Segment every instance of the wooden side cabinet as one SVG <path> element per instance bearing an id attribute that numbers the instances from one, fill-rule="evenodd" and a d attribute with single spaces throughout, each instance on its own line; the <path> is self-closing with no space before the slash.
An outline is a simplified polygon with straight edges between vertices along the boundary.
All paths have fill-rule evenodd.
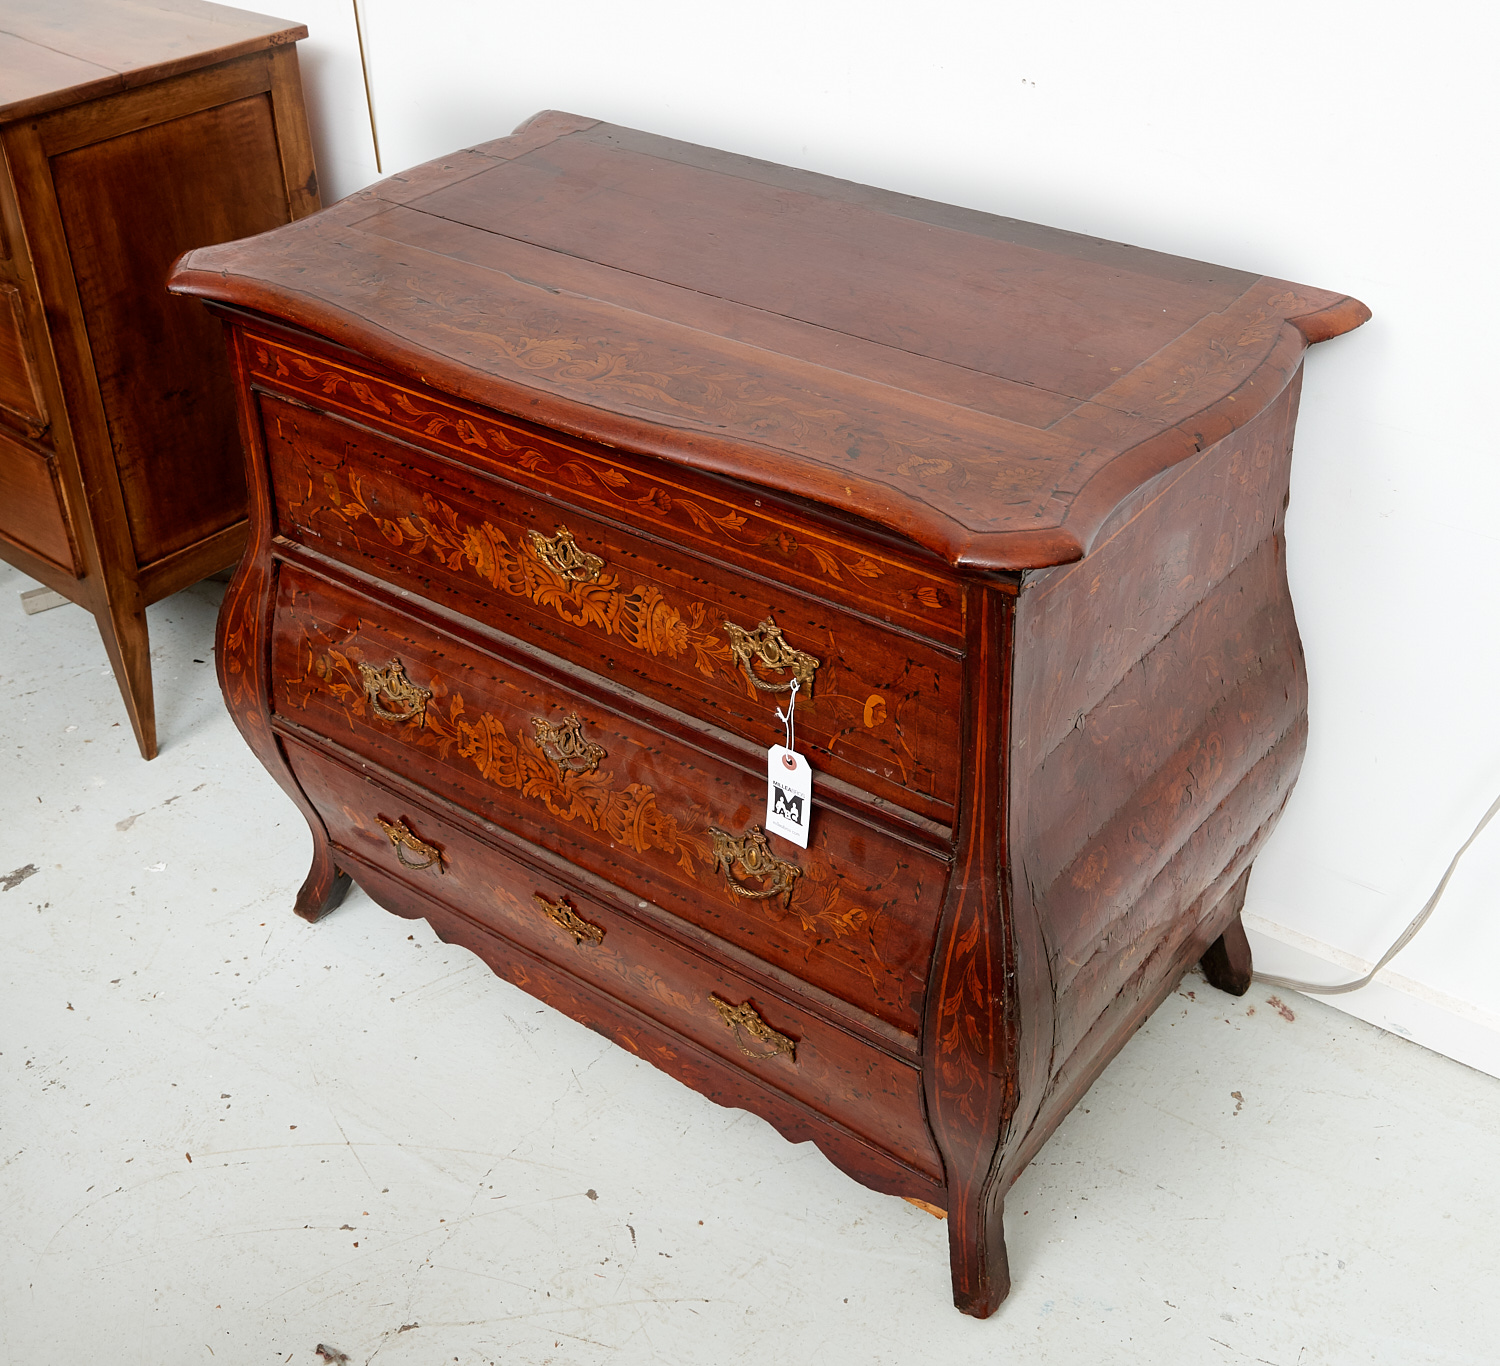
<path id="1" fill-rule="evenodd" d="M 267 231 L 320 207 L 294 46 L 306 27 L 198 0 L 145 5 L 129 0 L 0 0 L 0 520 L 0 557 L 94 613 L 143 757 L 154 757 L 157 747 L 145 606 L 237 561 L 245 543 L 245 487 L 234 408 L 217 328 L 200 309 L 165 292 L 170 263 L 186 250 Z"/>

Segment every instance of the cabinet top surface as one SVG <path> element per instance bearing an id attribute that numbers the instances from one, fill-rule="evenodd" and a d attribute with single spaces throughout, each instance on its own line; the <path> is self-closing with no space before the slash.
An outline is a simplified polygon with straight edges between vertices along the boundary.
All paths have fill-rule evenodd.
<path id="1" fill-rule="evenodd" d="M 297 41 L 307 35 L 306 27 L 270 16 L 199 0 L 0 0 L 0 120 L 29 117 L 182 73 L 255 50 Z"/>
<path id="2" fill-rule="evenodd" d="M 571 432 L 821 502 L 885 525 L 961 568 L 1022 569 L 1078 559 L 1119 502 L 1155 475 L 1249 421 L 1284 389 L 1308 344 L 1356 327 L 1369 311 L 1346 296 L 816 175 L 564 114 L 546 113 L 505 138 L 399 174 L 311 218 L 255 239 L 195 251 L 179 262 L 173 288 L 292 322 L 464 397 Z"/>

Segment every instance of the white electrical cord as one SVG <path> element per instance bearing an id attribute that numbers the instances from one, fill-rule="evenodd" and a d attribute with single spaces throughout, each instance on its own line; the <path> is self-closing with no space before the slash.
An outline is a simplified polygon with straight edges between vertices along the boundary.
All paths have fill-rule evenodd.
<path id="1" fill-rule="evenodd" d="M 1254 973 L 1254 980 L 1265 985 L 1320 995 L 1342 994 L 1364 988 L 1408 944 L 1427 921 L 1444 892 L 1461 858 L 1500 810 L 1500 797 L 1497 797 L 1469 837 L 1456 853 L 1439 883 L 1422 909 L 1375 965 L 1362 977 L 1352 982 L 1330 985 L 1320 985 L 1271 974 Z"/>

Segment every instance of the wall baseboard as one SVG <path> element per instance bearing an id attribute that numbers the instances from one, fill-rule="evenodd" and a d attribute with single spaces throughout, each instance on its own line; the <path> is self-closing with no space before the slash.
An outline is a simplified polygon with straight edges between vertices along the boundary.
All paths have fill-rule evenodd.
<path id="1" fill-rule="evenodd" d="M 1491 1076 L 1500 1077 L 1500 1017 L 1387 969 L 1374 982 L 1359 991 L 1316 999 Z M 1342 982 L 1364 975 L 1373 964 L 1262 916 L 1247 912 L 1242 917 L 1252 948 L 1255 970 L 1315 982 Z"/>

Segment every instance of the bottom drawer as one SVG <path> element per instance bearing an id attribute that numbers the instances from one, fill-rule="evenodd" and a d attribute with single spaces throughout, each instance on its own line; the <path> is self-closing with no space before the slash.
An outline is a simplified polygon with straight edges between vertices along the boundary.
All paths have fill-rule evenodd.
<path id="1" fill-rule="evenodd" d="M 0 433 L 0 534 L 71 572 L 77 572 L 51 459 Z"/>
<path id="2" fill-rule="evenodd" d="M 769 990 L 624 912 L 606 897 L 583 894 L 546 869 L 547 856 L 537 851 L 537 865 L 509 855 L 361 774 L 288 738 L 283 738 L 293 771 L 327 826 L 333 845 L 418 893 L 495 932 L 817 1112 L 935 1181 L 943 1172 L 923 1119 L 920 1069 L 840 1030 L 783 994 Z M 620 905 L 648 905 L 617 890 Z"/>

